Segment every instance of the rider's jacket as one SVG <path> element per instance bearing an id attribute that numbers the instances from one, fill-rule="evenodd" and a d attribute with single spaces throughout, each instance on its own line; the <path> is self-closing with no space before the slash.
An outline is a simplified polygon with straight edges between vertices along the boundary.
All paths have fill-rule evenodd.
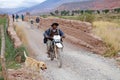
<path id="1" fill-rule="evenodd" d="M 44 43 L 46 43 L 48 38 L 50 37 L 54 37 L 52 36 L 56 35 L 64 36 L 64 34 L 62 30 L 58 29 L 55 30 L 55 31 L 51 28 L 47 29 L 44 33 Z"/>
<path id="2" fill-rule="evenodd" d="M 56 31 L 52 30 L 52 28 L 50 28 L 46 30 L 44 34 L 44 37 L 54 37 L 52 36 L 57 35 L 64 36 L 64 34 L 62 30 L 58 29 L 54 30 Z"/>

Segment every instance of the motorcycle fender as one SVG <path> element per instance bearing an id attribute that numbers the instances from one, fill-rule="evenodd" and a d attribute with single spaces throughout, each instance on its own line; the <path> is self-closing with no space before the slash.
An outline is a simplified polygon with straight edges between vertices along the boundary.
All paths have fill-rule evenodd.
<path id="1" fill-rule="evenodd" d="M 60 43 L 56 43 L 56 46 L 59 48 L 63 48 L 63 45 Z"/>

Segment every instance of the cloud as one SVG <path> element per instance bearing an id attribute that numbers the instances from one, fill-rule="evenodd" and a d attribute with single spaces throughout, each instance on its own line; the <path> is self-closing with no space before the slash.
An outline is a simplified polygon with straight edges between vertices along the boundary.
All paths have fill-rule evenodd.
<path id="1" fill-rule="evenodd" d="M 23 7 L 29 7 L 40 3 L 46 0 L 0 0 L 0 8 L 10 8 Z"/>
<path id="2" fill-rule="evenodd" d="M 24 0 L 21 4 L 20 6 L 22 7 L 22 5 L 23 5 L 27 7 L 28 7 L 41 3 L 41 1 L 45 1 L 43 0 L 38 0 L 40 1 L 36 0 L 32 1 L 34 0 Z"/>

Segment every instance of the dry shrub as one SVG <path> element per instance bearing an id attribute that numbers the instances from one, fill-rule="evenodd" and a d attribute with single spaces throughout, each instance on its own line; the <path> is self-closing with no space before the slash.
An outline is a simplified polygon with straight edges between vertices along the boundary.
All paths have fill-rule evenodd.
<path id="1" fill-rule="evenodd" d="M 94 30 L 94 33 L 101 37 L 106 44 L 108 48 L 108 50 L 105 55 L 106 56 L 113 56 L 117 55 L 117 54 L 120 50 L 120 36 L 119 38 L 120 32 L 120 25 L 115 23 L 109 22 L 97 21 L 93 23 L 94 27 L 93 32 Z"/>
<path id="2" fill-rule="evenodd" d="M 26 37 L 27 37 L 24 29 L 23 30 L 23 26 L 18 25 L 14 24 L 14 27 L 18 36 L 24 44 L 28 44 L 28 41 Z"/>
<path id="3" fill-rule="evenodd" d="M 18 36 L 24 44 L 27 50 L 30 54 L 28 55 L 32 56 L 36 56 L 32 53 L 34 53 L 32 49 L 31 50 L 31 46 L 30 48 L 29 45 L 26 32 L 24 28 L 24 25 L 22 25 L 14 24 L 14 27 Z"/>

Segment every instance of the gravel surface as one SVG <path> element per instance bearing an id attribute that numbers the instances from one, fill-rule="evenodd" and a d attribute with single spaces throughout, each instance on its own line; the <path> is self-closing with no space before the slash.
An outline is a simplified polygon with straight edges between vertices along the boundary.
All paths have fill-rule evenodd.
<path id="1" fill-rule="evenodd" d="M 43 32 L 45 32 L 41 29 L 39 30 L 35 28 L 31 29 L 29 24 L 25 22 L 18 22 L 17 25 L 22 25 L 20 26 L 25 28 L 24 29 L 26 32 L 27 38 L 29 42 L 29 46 L 36 56 L 36 59 L 42 61 L 43 61 L 47 64 L 48 68 L 46 71 L 41 71 L 41 73 L 39 73 L 43 76 L 43 80 L 120 80 L 120 70 L 117 66 L 114 60 L 110 59 L 107 59 L 95 54 L 92 54 L 92 52 L 89 52 L 82 50 L 74 45 L 70 43 L 64 42 L 64 50 L 62 54 L 63 66 L 62 68 L 58 68 L 57 64 L 57 60 L 51 61 L 47 58 L 46 51 L 46 46 L 47 45 L 43 44 Z"/>

